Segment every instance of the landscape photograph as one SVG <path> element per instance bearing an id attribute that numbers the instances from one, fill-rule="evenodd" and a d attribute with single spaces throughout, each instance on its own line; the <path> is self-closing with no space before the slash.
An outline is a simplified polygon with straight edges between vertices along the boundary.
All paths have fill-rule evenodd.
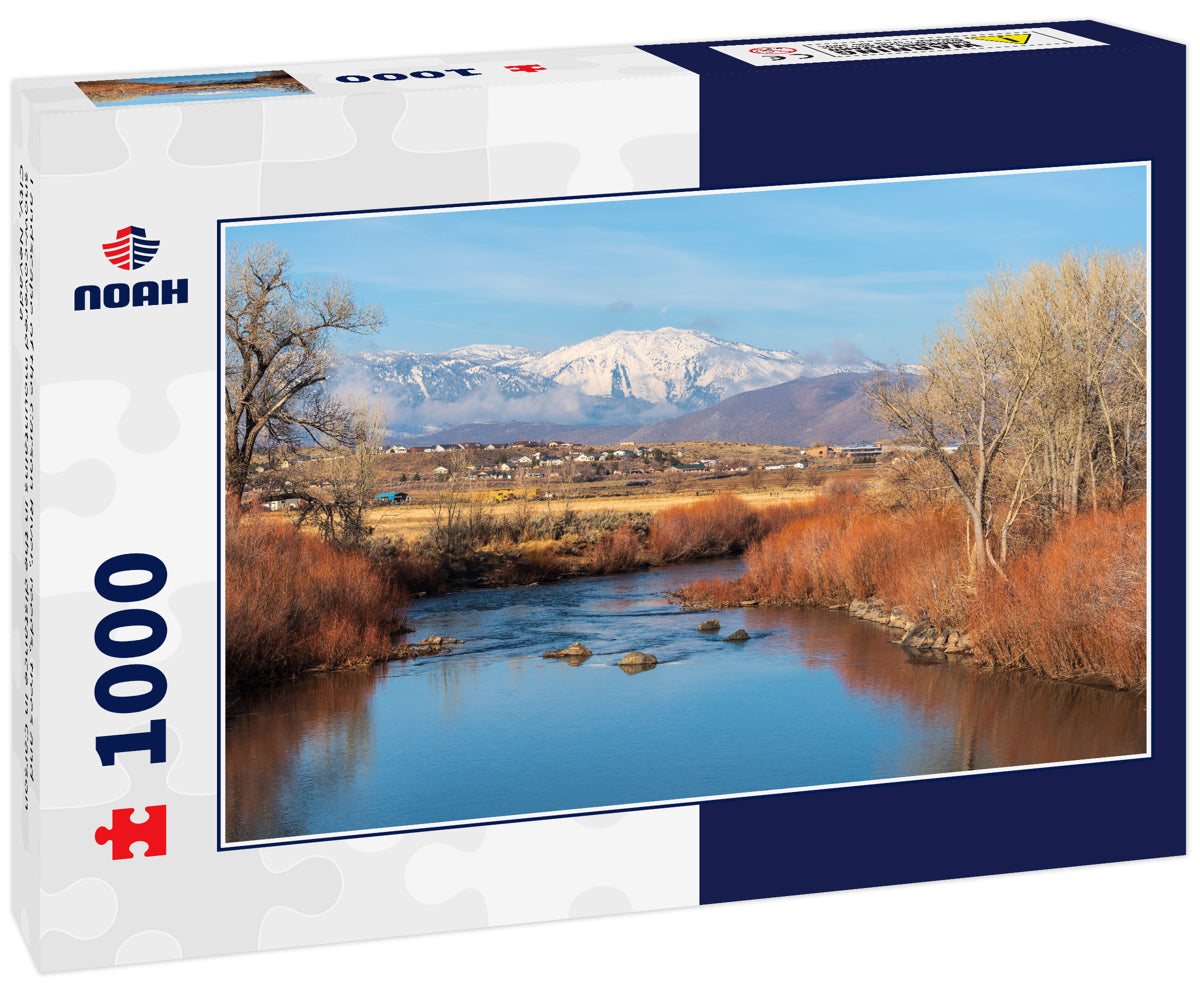
<path id="1" fill-rule="evenodd" d="M 307 94 L 312 92 L 284 70 L 256 71 L 85 81 L 75 83 L 93 103 L 100 106 L 121 106 L 238 98 L 258 98 L 296 94 Z"/>
<path id="2" fill-rule="evenodd" d="M 224 225 L 222 668 L 225 845 L 419 828 L 1148 754 L 1147 557 L 1149 470 L 1147 257 L 1148 167 L 1132 164 L 795 187 L 241 222 Z"/>

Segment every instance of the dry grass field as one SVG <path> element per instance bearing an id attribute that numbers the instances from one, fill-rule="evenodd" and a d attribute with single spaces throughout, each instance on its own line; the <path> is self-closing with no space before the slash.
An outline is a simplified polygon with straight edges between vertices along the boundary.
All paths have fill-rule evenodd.
<path id="1" fill-rule="evenodd" d="M 687 482 L 675 492 L 664 490 L 658 483 L 642 488 L 593 484 L 574 485 L 570 496 L 562 497 L 562 485 L 551 482 L 545 489 L 559 495 L 549 500 L 534 499 L 497 503 L 492 500 L 496 490 L 515 489 L 504 485 L 475 487 L 461 496 L 487 505 L 500 515 L 518 504 L 527 503 L 534 514 L 561 514 L 568 510 L 584 515 L 606 511 L 654 513 L 669 506 L 684 504 L 722 493 L 735 494 L 752 506 L 760 507 L 803 498 L 815 489 L 811 482 L 797 481 L 788 485 L 781 483 L 777 474 L 768 474 L 757 488 L 751 487 L 743 476 Z M 437 490 L 446 491 L 447 485 L 429 485 L 410 502 L 371 509 L 367 516 L 377 535 L 414 542 L 427 531 L 437 512 Z M 823 472 L 826 483 L 829 477 L 860 479 L 874 474 L 870 466 Z"/>
<path id="2" fill-rule="evenodd" d="M 581 515 L 605 512 L 642 512 L 653 514 L 664 508 L 725 493 L 734 494 L 756 507 L 804 497 L 830 480 L 870 478 L 878 467 L 850 464 L 844 461 L 809 460 L 809 468 L 726 473 L 676 474 L 633 470 L 624 476 L 611 476 L 565 484 L 553 470 L 542 479 L 484 480 L 455 480 L 451 483 L 439 482 L 434 471 L 449 460 L 444 452 L 380 456 L 378 474 L 379 491 L 400 491 L 410 495 L 406 503 L 373 507 L 367 517 L 376 537 L 412 543 L 424 536 L 437 516 L 439 499 L 454 491 L 457 505 L 482 504 L 500 517 L 519 505 L 527 505 L 531 515 L 561 515 L 569 510 Z M 798 448 L 712 442 L 663 443 L 663 451 L 753 465 L 791 464 L 804 457 Z M 289 472 L 319 482 L 328 469 L 324 455 L 314 451 L 304 465 L 295 464 Z M 494 464 L 497 456 L 477 452 L 457 455 L 479 465 Z M 509 490 L 523 499 L 497 502 L 497 493 Z M 285 520 L 291 516 L 281 512 L 267 517 Z"/>

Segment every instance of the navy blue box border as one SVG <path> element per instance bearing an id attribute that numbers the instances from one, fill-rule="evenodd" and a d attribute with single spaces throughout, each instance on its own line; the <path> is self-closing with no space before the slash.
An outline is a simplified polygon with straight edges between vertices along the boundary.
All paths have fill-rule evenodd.
<path id="1" fill-rule="evenodd" d="M 1172 600 L 1153 604 L 1150 627 L 1153 653 L 1152 756 L 1144 759 L 880 785 L 701 803 L 701 903 L 1185 854 L 1185 646 L 1175 610 L 1185 590 L 1181 512 L 1185 510 L 1185 249 L 1184 46 L 1091 21 L 1045 23 L 1107 45 L 1031 52 L 918 57 L 755 68 L 711 47 L 761 39 L 642 47 L 701 74 L 701 178 L 703 188 L 781 184 L 1142 161 L 1151 163 L 1152 345 L 1152 521 L 1151 588 Z M 831 37 L 920 34 L 916 30 Z M 1164 364 L 1154 365 L 1158 344 L 1165 354 Z M 1002 26 L 960 30 L 999 32 Z"/>

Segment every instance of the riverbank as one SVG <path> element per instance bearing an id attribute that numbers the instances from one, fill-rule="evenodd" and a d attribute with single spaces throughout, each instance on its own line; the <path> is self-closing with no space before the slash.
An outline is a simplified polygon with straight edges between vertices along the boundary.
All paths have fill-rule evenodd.
<path id="1" fill-rule="evenodd" d="M 475 589 L 526 587 L 568 579 L 626 573 L 744 553 L 746 572 L 736 579 L 694 581 L 678 591 L 680 602 L 695 610 L 749 605 L 833 608 L 898 628 L 902 645 L 932 653 L 969 654 L 983 667 L 1143 692 L 1146 674 L 1145 504 L 1065 518 L 1050 531 L 1024 538 L 1005 572 L 971 582 L 965 572 L 962 513 L 951 503 L 892 509 L 858 490 L 837 487 L 799 501 L 753 507 L 736 495 L 719 495 L 650 512 L 576 512 L 480 517 L 479 510 L 460 511 L 419 544 L 373 538 L 364 549 L 331 547 L 291 527 L 248 516 L 227 537 L 227 678 L 234 685 L 405 657 L 394 636 L 405 629 L 403 610 L 410 598 Z"/>
<path id="2" fill-rule="evenodd" d="M 1139 754 L 1145 751 L 1145 698 L 1133 694 L 1054 683 L 1025 674 L 975 670 L 970 660 L 920 657 L 888 641 L 890 630 L 818 608 L 747 607 L 706 614 L 686 613 L 663 597 L 697 577 L 735 578 L 744 571 L 739 557 L 508 590 L 480 589 L 415 600 L 409 610 L 414 642 L 432 635 L 464 639 L 443 654 L 348 671 L 307 674 L 282 684 L 246 688 L 227 725 L 228 822 L 236 840 L 413 824 L 437 824 L 539 811 L 576 810 L 668 799 L 727 795 L 958 771 Z M 628 671 L 620 664 L 632 650 L 654 656 L 653 669 Z M 544 653 L 569 650 L 575 641 L 592 653 L 587 659 L 543 658 Z M 697 629 L 713 615 L 720 619 L 718 631 Z M 743 630 L 749 639 L 726 643 Z"/>
<path id="3" fill-rule="evenodd" d="M 395 640 L 408 629 L 403 611 L 414 597 L 477 589 L 527 587 L 566 579 L 610 575 L 737 554 L 794 516 L 798 502 L 755 507 L 734 495 L 717 495 L 689 503 L 677 503 L 654 512 L 511 511 L 500 516 L 470 506 L 447 514 L 439 529 L 415 544 L 372 536 L 364 547 L 333 546 L 287 522 L 255 515 L 232 516 L 226 534 L 226 689 L 405 658 L 412 647 Z"/>
<path id="4" fill-rule="evenodd" d="M 800 500 L 753 505 L 738 495 L 722 494 L 666 506 L 653 512 L 630 510 L 579 511 L 571 508 L 549 513 L 516 510 L 500 513 L 468 509 L 448 515 L 444 523 L 416 542 L 373 536 L 365 549 L 409 595 L 439 594 L 470 589 L 527 586 L 572 578 L 631 572 L 678 563 L 739 554 L 794 517 L 807 501 Z"/>
<path id="5" fill-rule="evenodd" d="M 694 610 L 736 607 L 745 604 L 845 609 L 861 617 L 902 629 L 905 646 L 971 654 L 980 665 L 999 670 L 1028 672 L 1047 678 L 1142 692 L 1146 685 L 1145 505 L 1141 501 L 1115 511 L 1100 510 L 1060 520 L 1051 531 L 1025 541 L 1019 554 L 1007 563 L 1004 574 L 990 572 L 975 582 L 965 574 L 962 515 L 954 505 L 932 505 L 898 511 L 883 511 L 858 494 L 830 495 L 798 512 L 795 518 L 748 549 L 745 574 L 733 581 L 697 581 L 679 590 L 678 599 Z"/>

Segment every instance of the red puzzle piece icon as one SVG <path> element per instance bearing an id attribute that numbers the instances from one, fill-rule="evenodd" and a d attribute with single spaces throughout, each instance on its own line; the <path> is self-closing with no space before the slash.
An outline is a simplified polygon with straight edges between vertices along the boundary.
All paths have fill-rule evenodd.
<path id="1" fill-rule="evenodd" d="M 96 829 L 94 837 L 98 846 L 110 841 L 113 860 L 134 858 L 134 853 L 130 851 L 131 844 L 139 842 L 147 845 L 143 857 L 166 855 L 166 804 L 146 807 L 148 820 L 136 823 L 131 820 L 135 808 L 117 809 L 112 810 L 112 828 L 102 827 Z"/>

